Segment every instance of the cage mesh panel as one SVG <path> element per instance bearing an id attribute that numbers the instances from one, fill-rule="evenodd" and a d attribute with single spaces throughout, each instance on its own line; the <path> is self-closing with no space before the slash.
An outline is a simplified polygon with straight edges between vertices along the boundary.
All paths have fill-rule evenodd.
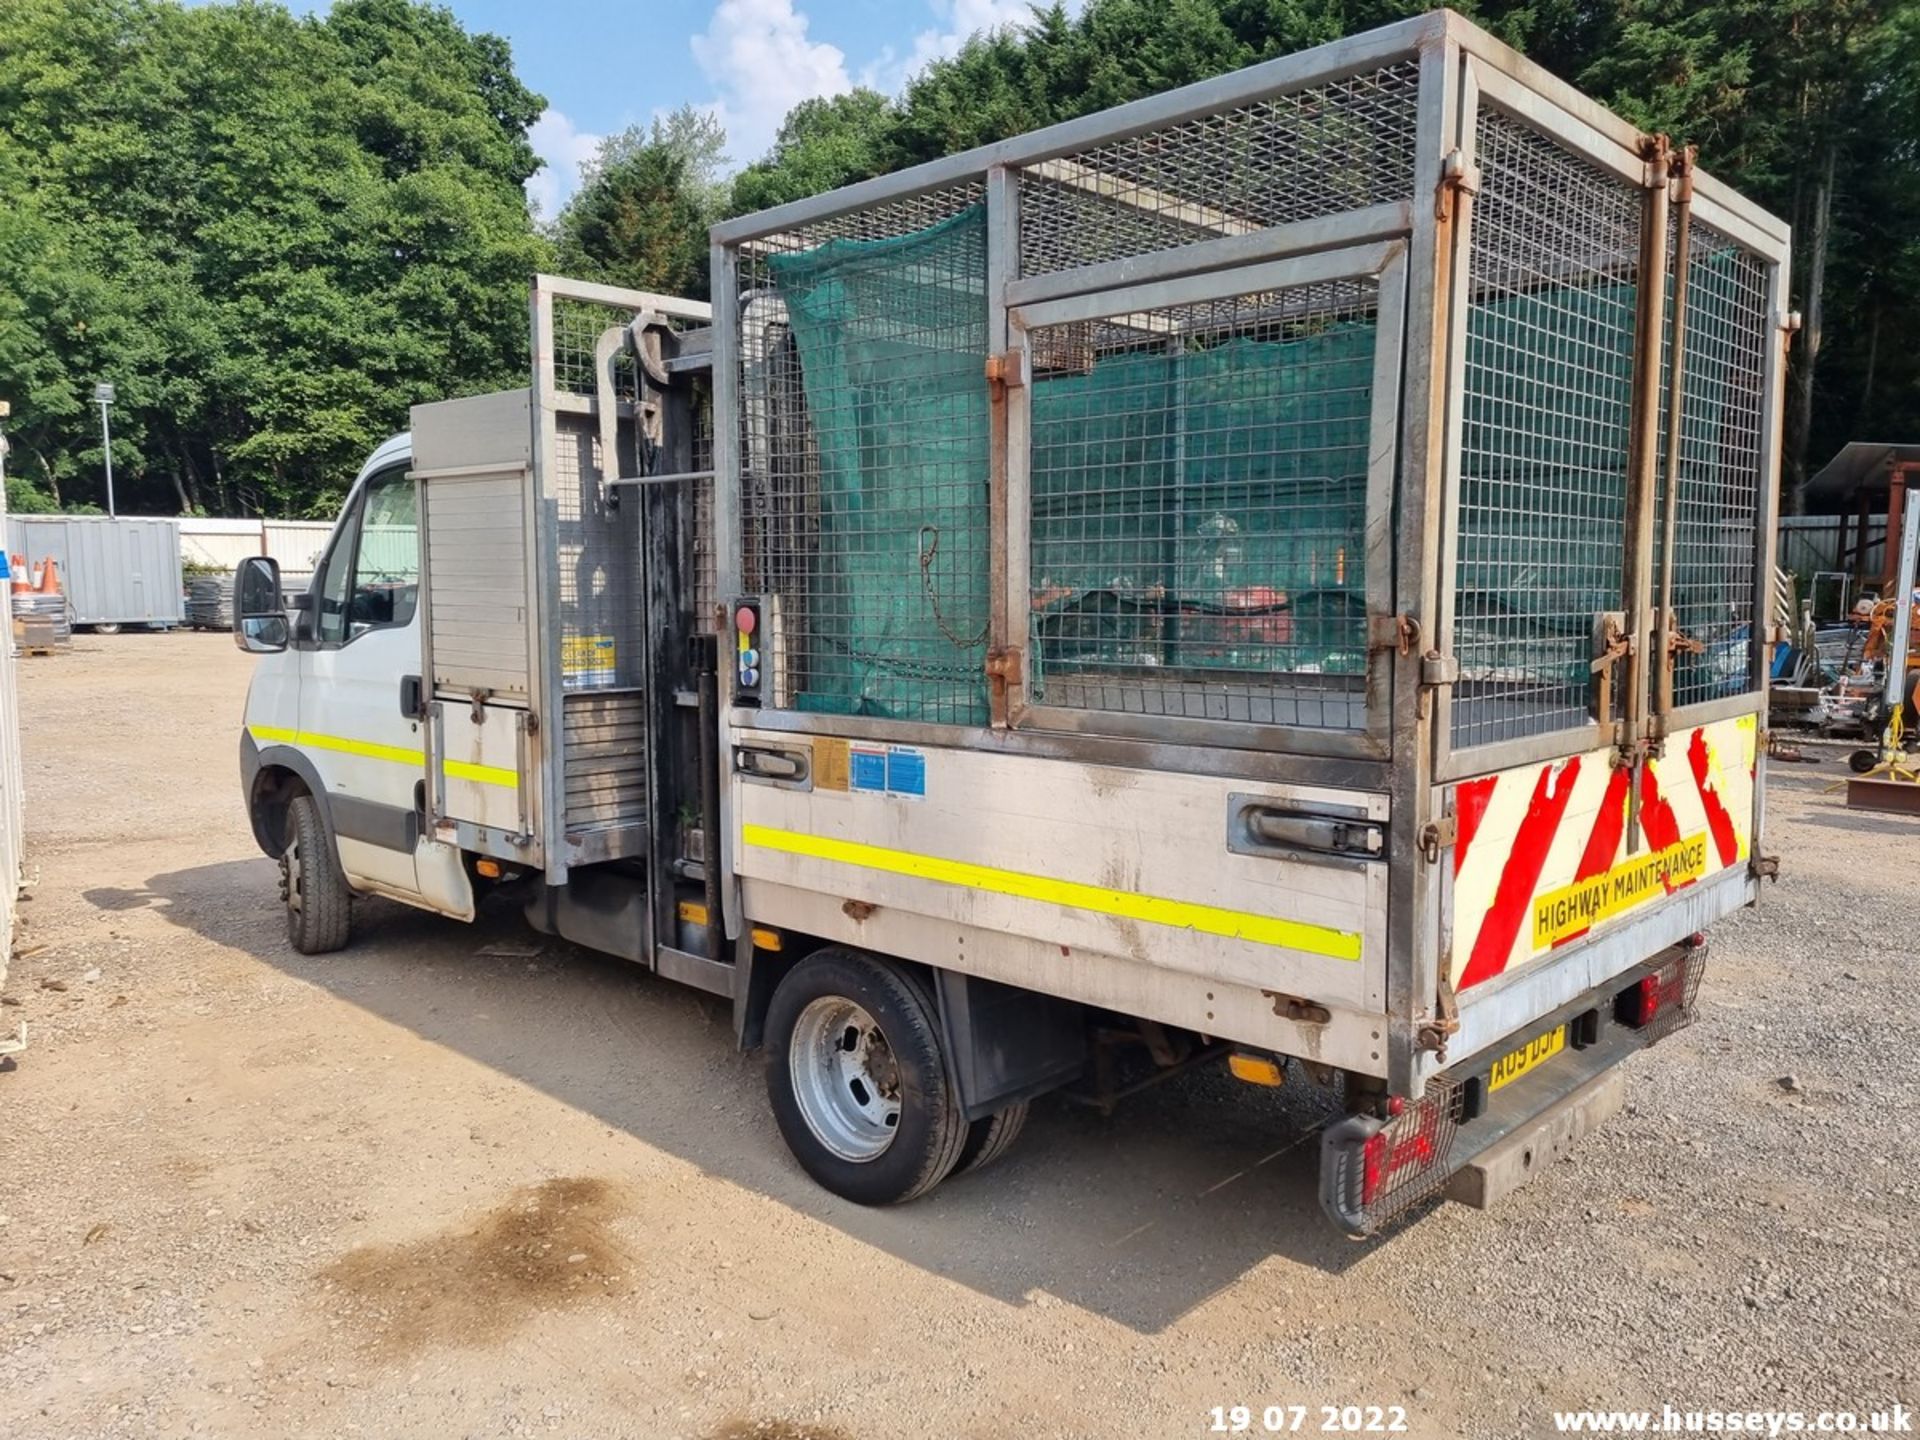
<path id="1" fill-rule="evenodd" d="M 710 376 L 703 373 L 692 377 L 688 411 L 691 421 L 690 469 L 708 478 L 688 482 L 692 512 L 691 547 L 693 567 L 693 621 L 696 632 L 713 634 L 718 603 L 717 564 L 714 529 L 714 420 L 713 391 Z"/>
<path id="2" fill-rule="evenodd" d="M 1674 562 L 1673 600 L 1680 631 L 1705 645 L 1704 653 L 1679 652 L 1674 659 L 1674 701 L 1685 705 L 1754 689 L 1752 606 L 1755 592 L 1756 520 L 1767 320 L 1767 274 L 1763 261 L 1697 220 L 1690 227 L 1681 435 Z"/>
<path id="3" fill-rule="evenodd" d="M 603 332 L 610 327 L 628 325 L 637 313 L 630 309 L 556 295 L 553 300 L 553 372 L 555 388 L 562 393 L 591 398 L 597 394 L 594 350 Z M 632 355 L 623 349 L 615 362 L 615 383 L 620 401 L 632 402 L 636 395 L 636 374 Z"/>
<path id="4" fill-rule="evenodd" d="M 1026 276 L 1053 272 L 1412 197 L 1419 62 L 1407 61 L 1100 146 L 1028 167 L 1020 173 L 1020 268 Z"/>
<path id="5" fill-rule="evenodd" d="M 766 659 L 775 702 L 817 712 L 962 724 L 984 724 L 989 570 L 986 353 L 985 216 L 976 185 L 872 208 L 743 251 L 742 373 L 743 559 L 748 586 L 773 596 L 778 612 Z"/>
<path id="6" fill-rule="evenodd" d="M 1477 132 L 1483 185 L 1473 211 L 1453 647 L 1461 674 L 1454 690 L 1452 744 L 1462 749 L 1588 724 L 1594 614 L 1622 608 L 1627 470 L 1641 201 L 1639 190 L 1496 112 L 1482 111 Z"/>
<path id="7" fill-rule="evenodd" d="M 1037 702 L 1103 711 L 1336 728 L 1364 726 L 1366 491 L 1377 285 L 1371 278 L 1312 285 L 1032 331 L 1031 466 L 1032 681 Z"/>
<path id="8" fill-rule="evenodd" d="M 555 509 L 563 683 L 568 690 L 637 685 L 642 669 L 638 572 L 638 506 L 608 506 L 600 491 L 602 456 L 596 421 L 590 416 L 563 414 L 556 417 L 555 468 L 551 486 Z"/>

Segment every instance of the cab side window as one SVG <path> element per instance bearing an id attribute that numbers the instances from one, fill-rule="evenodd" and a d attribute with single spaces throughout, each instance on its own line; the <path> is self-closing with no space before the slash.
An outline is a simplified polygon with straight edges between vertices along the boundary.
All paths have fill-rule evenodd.
<path id="1" fill-rule="evenodd" d="M 316 635 L 321 644 L 343 644 L 371 629 L 407 625 L 416 613 L 418 594 L 419 551 L 415 485 L 406 475 L 406 465 L 398 465 L 371 477 L 343 518 L 319 578 Z"/>

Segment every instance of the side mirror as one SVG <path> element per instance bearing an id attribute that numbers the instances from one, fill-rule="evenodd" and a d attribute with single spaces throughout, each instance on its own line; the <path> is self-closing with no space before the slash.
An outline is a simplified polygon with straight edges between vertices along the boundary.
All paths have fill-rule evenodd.
<path id="1" fill-rule="evenodd" d="M 233 627 L 237 646 L 244 651 L 257 654 L 283 651 L 289 643 L 289 629 L 282 596 L 277 562 L 270 557 L 251 557 L 241 562 L 235 574 Z"/>

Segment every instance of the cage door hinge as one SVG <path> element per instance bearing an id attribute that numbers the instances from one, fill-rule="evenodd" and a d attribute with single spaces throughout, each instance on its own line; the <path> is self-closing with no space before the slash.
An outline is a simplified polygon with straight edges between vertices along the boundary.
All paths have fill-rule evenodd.
<path id="1" fill-rule="evenodd" d="M 1026 387 L 1030 380 L 1030 368 L 1029 353 L 1024 346 L 1014 346 L 999 354 L 987 355 L 985 362 L 985 375 L 990 386 L 1006 389 Z"/>
<path id="2" fill-rule="evenodd" d="M 1448 1040 L 1459 1031 L 1460 1024 L 1455 994 L 1451 984 L 1444 979 L 1439 982 L 1436 995 L 1435 1014 L 1431 1018 L 1420 1022 L 1416 1031 L 1415 1048 L 1420 1051 L 1434 1053 L 1438 1060 L 1445 1063 Z"/>
<path id="3" fill-rule="evenodd" d="M 1440 178 L 1436 191 L 1435 218 L 1444 221 L 1454 217 L 1456 196 L 1470 197 L 1479 193 L 1481 185 L 1481 170 L 1469 161 L 1463 151 L 1456 146 L 1443 159 Z"/>
<path id="4" fill-rule="evenodd" d="M 1418 837 L 1421 856 L 1430 865 L 1438 865 L 1443 851 L 1457 843 L 1458 830 L 1455 815 L 1447 814 L 1423 826 Z"/>
<path id="5" fill-rule="evenodd" d="M 1367 617 L 1368 653 L 1392 650 L 1404 657 L 1413 654 L 1419 648 L 1421 633 L 1419 622 L 1412 615 L 1398 614 L 1371 614 Z"/>

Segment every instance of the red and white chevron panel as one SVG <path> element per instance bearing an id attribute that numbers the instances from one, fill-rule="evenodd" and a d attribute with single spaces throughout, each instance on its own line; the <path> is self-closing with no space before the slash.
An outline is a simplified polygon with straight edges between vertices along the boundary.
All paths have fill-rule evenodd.
<path id="1" fill-rule="evenodd" d="M 1632 771 L 1613 768 L 1611 748 L 1466 781 L 1451 787 L 1457 834 L 1453 855 L 1451 980 L 1458 991 L 1485 983 L 1728 868 L 1747 863 L 1752 833 L 1757 718 L 1749 714 L 1673 733 L 1662 758 L 1645 763 L 1638 772 L 1638 837 L 1631 849 L 1626 844 Z"/>

